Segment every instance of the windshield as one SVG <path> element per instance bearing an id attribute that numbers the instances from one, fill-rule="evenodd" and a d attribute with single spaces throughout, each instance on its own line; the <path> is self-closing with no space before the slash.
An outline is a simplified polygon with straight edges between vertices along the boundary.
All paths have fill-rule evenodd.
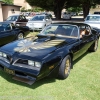
<path id="1" fill-rule="evenodd" d="M 43 35 L 56 36 L 66 37 L 66 36 L 71 38 L 72 37 L 78 38 L 78 27 L 73 25 L 52 25 L 54 24 L 50 25 L 43 29 L 39 35 Z"/>
<path id="2" fill-rule="evenodd" d="M 18 16 L 11 16 L 7 18 L 7 21 L 16 21 L 18 18 Z"/>
<path id="3" fill-rule="evenodd" d="M 100 21 L 100 16 L 87 16 L 86 21 Z"/>
<path id="4" fill-rule="evenodd" d="M 35 16 L 30 20 L 33 21 L 43 21 L 44 20 L 44 16 Z"/>

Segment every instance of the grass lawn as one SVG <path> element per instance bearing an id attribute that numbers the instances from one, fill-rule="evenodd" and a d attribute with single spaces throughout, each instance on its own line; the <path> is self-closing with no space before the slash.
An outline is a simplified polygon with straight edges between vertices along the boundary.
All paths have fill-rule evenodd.
<path id="1" fill-rule="evenodd" d="M 99 43 L 99 47 L 97 51 L 98 52 L 90 53 L 86 53 L 76 61 L 74 61 L 74 68 L 72 69 L 70 74 L 68 78 L 64 80 L 60 80 L 52 78 L 46 78 L 39 81 L 38 81 L 32 85 L 31 86 L 24 83 L 13 80 L 11 76 L 4 72 L 0 70 L 0 100 L 10 100 L 14 98 L 14 100 L 100 100 L 100 40 Z M 35 33 L 30 33 L 33 34 L 37 34 Z"/>

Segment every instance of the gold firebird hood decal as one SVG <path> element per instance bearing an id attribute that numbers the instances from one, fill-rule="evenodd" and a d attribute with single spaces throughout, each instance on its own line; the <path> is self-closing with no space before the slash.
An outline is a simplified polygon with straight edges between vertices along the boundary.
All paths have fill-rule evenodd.
<path id="1" fill-rule="evenodd" d="M 58 39 L 54 40 L 46 41 L 40 43 L 38 42 L 34 42 L 35 38 L 34 40 L 30 38 L 23 40 L 18 43 L 16 48 L 14 48 L 14 51 L 19 52 L 30 52 L 30 49 L 36 49 L 37 50 L 44 49 L 56 46 L 61 43 L 65 41 L 65 40 Z"/>

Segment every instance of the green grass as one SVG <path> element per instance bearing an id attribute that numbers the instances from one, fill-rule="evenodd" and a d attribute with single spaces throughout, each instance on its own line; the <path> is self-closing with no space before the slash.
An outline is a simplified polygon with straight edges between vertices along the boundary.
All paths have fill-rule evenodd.
<path id="1" fill-rule="evenodd" d="M 0 100 L 10 100 L 14 98 L 16 100 L 100 100 L 100 40 L 99 42 L 99 47 L 97 51 L 97 52 L 90 53 L 86 53 L 81 57 L 78 60 L 74 61 L 74 68 L 72 69 L 70 74 L 68 78 L 64 80 L 60 80 L 52 78 L 46 78 L 39 81 L 38 81 L 32 85 L 31 86 L 24 83 L 13 80 L 11 76 L 2 71 L 0 71 Z M 36 33 L 31 33 L 31 35 L 34 34 Z"/>

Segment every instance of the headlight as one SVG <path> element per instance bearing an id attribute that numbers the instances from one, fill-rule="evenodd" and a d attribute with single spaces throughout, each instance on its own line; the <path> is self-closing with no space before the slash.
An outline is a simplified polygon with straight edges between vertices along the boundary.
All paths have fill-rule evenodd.
<path id="1" fill-rule="evenodd" d="M 33 66 L 34 66 L 34 61 L 28 60 L 28 65 Z"/>
<path id="2" fill-rule="evenodd" d="M 7 56 L 4 52 L 2 56 L 5 58 L 7 58 Z"/>
<path id="3" fill-rule="evenodd" d="M 28 60 L 28 65 L 36 67 L 41 67 L 41 63 L 40 62 L 36 62 L 31 60 Z"/>
<path id="4" fill-rule="evenodd" d="M 0 57 L 2 57 L 3 53 L 1 51 L 0 53 Z"/>
<path id="5" fill-rule="evenodd" d="M 35 66 L 37 67 L 41 67 L 41 63 L 39 62 L 35 62 Z"/>
<path id="6" fill-rule="evenodd" d="M 0 57 L 2 57 L 7 58 L 7 54 L 0 52 Z"/>

